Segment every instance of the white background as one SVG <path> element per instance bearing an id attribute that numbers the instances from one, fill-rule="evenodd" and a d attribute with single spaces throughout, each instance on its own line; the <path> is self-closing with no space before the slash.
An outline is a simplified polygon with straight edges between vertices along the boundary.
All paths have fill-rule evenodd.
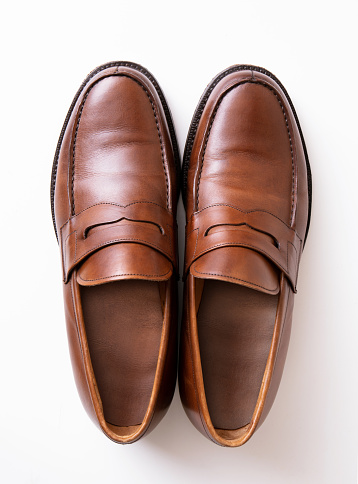
<path id="1" fill-rule="evenodd" d="M 356 482 L 357 405 L 357 237 L 357 36 L 357 3 L 352 1 L 169 1 L 75 1 L 8 1 L 1 11 L 1 162 L 0 191 L 1 201 L 0 466 L 1 483 L 157 483 L 332 484 L 352 484 Z M 152 434 L 131 446 L 114 445 L 97 430 L 83 410 L 73 381 L 65 330 L 59 253 L 52 227 L 49 192 L 52 161 L 62 124 L 75 92 L 88 72 L 98 65 L 111 60 L 129 60 L 142 64 L 154 74 L 164 91 L 173 114 L 182 153 L 193 111 L 205 86 L 219 71 L 235 63 L 249 63 L 268 68 L 284 83 L 295 105 L 305 135 L 313 173 L 313 207 L 311 228 L 301 264 L 291 342 L 281 387 L 269 417 L 252 439 L 240 449 L 218 448 L 195 430 L 184 413 L 177 393 L 166 417 Z"/>

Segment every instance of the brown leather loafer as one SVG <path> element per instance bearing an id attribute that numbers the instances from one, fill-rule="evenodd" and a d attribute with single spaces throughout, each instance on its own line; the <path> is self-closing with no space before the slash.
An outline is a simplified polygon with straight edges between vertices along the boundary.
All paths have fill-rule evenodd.
<path id="1" fill-rule="evenodd" d="M 311 179 L 308 158 L 300 126 L 290 98 L 282 85 L 270 72 L 257 66 L 234 66 L 219 74 L 206 89 L 195 112 L 188 136 L 184 157 L 184 195 L 187 217 L 185 267 L 185 304 L 181 342 L 180 387 L 182 402 L 191 421 L 204 435 L 219 445 L 234 447 L 246 442 L 266 417 L 275 397 L 281 377 L 288 346 L 299 262 L 309 226 L 311 199 Z"/>
<path id="2" fill-rule="evenodd" d="M 62 130 L 54 159 L 51 192 L 53 219 L 62 257 L 65 309 L 70 350 L 75 378 L 81 399 L 88 414 L 109 438 L 118 443 L 132 443 L 156 426 L 167 410 L 173 395 L 176 379 L 177 288 L 176 213 L 179 156 L 172 119 L 162 92 L 153 76 L 141 66 L 126 62 L 113 62 L 97 68 L 86 78 L 73 100 Z"/>

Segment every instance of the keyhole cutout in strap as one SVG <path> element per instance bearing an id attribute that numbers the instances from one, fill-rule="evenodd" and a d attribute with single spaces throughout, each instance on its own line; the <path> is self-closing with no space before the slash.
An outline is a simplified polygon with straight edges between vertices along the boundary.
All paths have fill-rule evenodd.
<path id="1" fill-rule="evenodd" d="M 150 221 L 142 220 L 138 220 L 125 217 L 121 217 L 121 218 L 111 221 L 100 223 L 94 224 L 89 226 L 84 230 L 83 237 L 85 240 L 88 236 L 90 231 L 95 228 L 101 226 L 108 225 L 112 225 L 120 222 L 124 220 L 131 222 L 145 223 L 150 224 L 158 228 L 161 234 L 164 235 L 164 230 L 160 225 Z"/>
<path id="2" fill-rule="evenodd" d="M 247 228 L 263 234 L 271 238 L 275 247 L 280 250 L 280 244 L 278 240 L 271 234 L 265 231 L 256 228 L 244 222 L 242 223 L 234 224 L 230 223 L 216 224 L 211 226 L 205 231 L 204 236 L 205 237 L 209 235 L 211 230 L 217 227 L 247 227 Z"/>

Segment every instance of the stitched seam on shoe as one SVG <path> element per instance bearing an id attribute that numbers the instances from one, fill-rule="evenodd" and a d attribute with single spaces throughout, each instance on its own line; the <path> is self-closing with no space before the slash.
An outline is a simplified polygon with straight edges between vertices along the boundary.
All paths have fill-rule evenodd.
<path id="1" fill-rule="evenodd" d="M 283 220 L 279 217 L 273 213 L 267 210 L 255 209 L 247 211 L 243 210 L 236 206 L 230 204 L 220 203 L 216 203 L 218 204 L 214 204 L 207 206 L 200 210 L 194 212 L 188 220 L 188 224 L 192 219 L 193 217 L 202 212 L 210 208 L 215 207 L 224 206 L 229 207 L 246 214 L 257 212 L 270 214 L 284 224 L 289 229 L 294 231 L 299 240 L 302 241 L 302 240 L 298 234 L 295 229 L 294 229 Z"/>
<path id="2" fill-rule="evenodd" d="M 200 257 L 203 254 L 209 252 L 214 249 L 220 247 L 233 245 L 230 243 L 220 243 L 222 244 L 217 244 L 212 246 L 211 245 L 209 249 L 206 249 L 197 254 L 195 257 L 196 258 Z M 270 260 L 271 260 L 269 253 L 256 246 L 247 244 L 240 244 L 236 246 L 249 247 L 259 250 L 258 251 L 263 253 L 267 255 Z M 284 272 L 288 272 L 279 262 L 275 261 L 274 263 L 278 265 Z M 194 260 L 194 256 L 193 255 L 192 260 L 193 261 Z"/>
<path id="3" fill-rule="evenodd" d="M 151 105 L 154 116 L 160 143 L 161 156 L 166 183 L 166 206 L 168 210 L 169 204 L 169 182 L 168 175 L 165 164 L 164 155 L 163 143 L 162 136 L 160 130 L 159 123 L 155 106 L 150 96 L 150 94 L 148 90 L 137 80 L 127 75 L 123 74 L 119 74 L 120 76 L 129 78 L 130 79 L 137 83 L 143 90 L 146 94 Z"/>
<path id="4" fill-rule="evenodd" d="M 221 103 L 225 96 L 219 101 L 213 113 L 213 117 L 209 127 L 208 131 L 203 150 L 203 152 L 201 161 L 201 165 L 198 178 L 197 187 L 197 198 L 196 202 L 197 210 L 199 207 L 199 189 L 202 173 L 204 163 L 204 159 L 208 142 L 209 141 L 209 137 L 215 118 L 217 112 L 219 107 L 220 107 Z"/>
<path id="5" fill-rule="evenodd" d="M 223 276 L 222 274 L 210 272 L 202 272 L 195 268 L 195 265 L 193 265 L 193 270 L 198 273 L 200 274 L 218 276 L 228 278 L 248 283 L 255 286 L 266 290 L 273 293 L 276 292 L 279 287 L 279 285 L 277 285 L 275 289 L 269 289 L 264 286 L 257 284 L 247 280 L 238 278 L 233 276 L 229 276 L 227 275 Z"/>
<path id="6" fill-rule="evenodd" d="M 167 273 L 159 274 L 150 274 L 130 273 L 125 273 L 110 275 L 112 276 L 101 277 L 93 279 L 85 279 L 78 274 L 78 277 L 80 280 L 89 282 L 107 279 L 120 276 L 134 276 L 153 277 L 163 277 L 171 272 L 171 269 L 166 272 Z"/>
<path id="7" fill-rule="evenodd" d="M 199 209 L 199 190 L 202 173 L 204 163 L 204 159 L 208 142 L 213 124 L 218 110 L 222 102 L 225 98 L 228 93 L 235 88 L 245 84 L 250 81 L 246 80 L 230 88 L 219 100 L 213 112 L 211 121 L 207 132 L 203 149 L 203 152 L 201 158 L 201 163 L 197 184 L 196 208 Z"/>
<path id="8" fill-rule="evenodd" d="M 173 144 L 175 163 L 176 173 L 178 173 L 180 169 L 179 156 L 179 151 L 174 129 L 173 120 L 167 103 L 163 93 L 157 81 L 149 71 L 143 67 L 137 64 L 129 62 L 120 62 L 110 62 L 98 67 L 88 74 L 88 75 L 81 85 L 75 96 L 67 113 L 65 121 L 62 127 L 60 137 L 57 144 L 54 160 L 52 165 L 51 188 L 51 200 L 52 216 L 56 237 L 58 238 L 54 209 L 55 203 L 55 189 L 59 157 L 65 132 L 77 102 L 86 87 L 94 76 L 101 73 L 108 68 L 115 67 L 117 72 L 119 71 L 119 67 L 129 67 L 143 74 L 151 82 L 159 96 L 164 111 L 166 122 L 167 120 L 171 140 Z M 69 208 L 71 211 L 71 202 L 69 199 Z M 67 177 L 67 188 L 69 183 L 69 177 Z M 70 193 L 68 188 L 68 198 Z"/>
<path id="9" fill-rule="evenodd" d="M 155 205 L 165 210 L 167 210 L 167 208 L 155 202 L 148 201 L 144 201 L 138 200 L 140 201 L 135 201 L 130 203 L 126 205 L 117 204 L 112 202 L 100 202 L 96 204 L 94 204 L 82 210 L 68 219 L 60 228 L 60 230 L 75 216 L 77 216 L 93 207 L 101 205 L 109 205 L 116 206 L 122 208 L 126 208 L 132 205 L 137 204 L 142 204 L 142 203 Z"/>
<path id="10" fill-rule="evenodd" d="M 114 74 L 102 78 L 97 81 L 89 88 L 82 101 L 76 126 L 72 154 L 72 184 L 71 188 L 72 194 L 72 214 L 75 215 L 74 187 L 75 165 L 75 151 L 79 126 L 83 111 L 85 103 L 91 90 L 100 82 L 108 77 L 125 77 L 137 83 L 142 89 L 145 93 L 151 105 L 154 116 L 156 126 L 160 144 L 161 156 L 164 172 L 166 183 L 166 207 L 168 210 L 169 204 L 169 183 L 168 174 L 165 165 L 163 144 L 162 137 L 160 130 L 159 123 L 155 106 L 151 98 L 148 90 L 137 80 L 133 78 L 129 75 L 119 73 L 121 74 Z"/>
<path id="11" fill-rule="evenodd" d="M 293 216 L 294 204 L 294 189 L 295 173 L 294 158 L 292 140 L 291 132 L 290 131 L 288 121 L 285 110 L 282 103 L 274 89 L 264 84 L 260 83 L 262 85 L 273 92 L 279 103 L 285 119 L 285 122 L 288 134 L 290 147 L 291 160 L 292 168 L 292 179 L 291 202 L 291 206 L 290 225 L 292 225 Z"/>
<path id="12" fill-rule="evenodd" d="M 75 152 L 79 126 L 83 111 L 85 103 L 89 94 L 93 88 L 96 84 L 92 85 L 94 86 L 91 86 L 85 95 L 81 103 L 81 105 L 76 125 L 76 127 L 73 144 L 72 155 L 72 171 L 71 182 L 72 204 L 72 215 L 76 214 L 75 213 L 75 206 L 74 191 L 75 169 Z"/>
<path id="13" fill-rule="evenodd" d="M 292 171 L 292 180 L 291 203 L 290 225 L 292 224 L 294 204 L 294 182 L 295 176 L 294 159 L 292 141 L 291 133 L 289 127 L 288 121 L 285 110 L 282 103 L 279 98 L 275 90 L 263 82 L 259 81 L 254 81 L 256 82 L 246 80 L 237 84 L 229 89 L 218 102 L 216 106 L 212 115 L 212 120 L 209 126 L 208 132 L 207 132 L 202 156 L 201 157 L 201 163 L 197 185 L 197 189 L 196 206 L 199 210 L 199 189 L 203 167 L 205 154 L 209 138 L 214 121 L 218 110 L 222 102 L 229 93 L 234 89 L 247 83 L 258 84 L 270 90 L 275 96 L 280 106 L 284 116 L 286 127 L 288 134 L 290 146 L 291 159 Z"/>

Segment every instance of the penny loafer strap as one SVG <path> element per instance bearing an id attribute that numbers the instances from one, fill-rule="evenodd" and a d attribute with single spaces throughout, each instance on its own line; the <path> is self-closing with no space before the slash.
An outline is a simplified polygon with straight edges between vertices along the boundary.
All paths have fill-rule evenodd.
<path id="1" fill-rule="evenodd" d="M 173 214 L 157 204 L 150 202 L 135 202 L 125 206 L 108 203 L 103 203 L 92 206 L 71 217 L 60 229 L 60 243 L 63 261 L 63 273 L 64 283 L 68 282 L 70 273 L 77 264 L 84 260 L 87 256 L 105 246 L 122 243 L 134 243 L 146 245 L 158 251 L 171 261 L 173 267 L 177 270 L 177 263 L 174 244 L 175 238 L 175 229 L 173 225 Z M 129 222 L 123 224 L 123 220 Z"/>
<path id="2" fill-rule="evenodd" d="M 222 247 L 236 246 L 249 248 L 262 254 L 274 263 L 280 270 L 284 272 L 291 283 L 294 290 L 296 291 L 297 274 L 299 261 L 302 249 L 302 241 L 295 230 L 273 214 L 262 210 L 255 210 L 246 212 L 234 206 L 217 204 L 207 207 L 200 211 L 194 213 L 187 223 L 186 232 L 186 259 L 185 275 L 189 269 L 190 265 L 204 254 Z M 242 225 L 254 230 L 239 230 Z M 224 228 L 220 230 L 211 230 L 220 226 Z"/>

